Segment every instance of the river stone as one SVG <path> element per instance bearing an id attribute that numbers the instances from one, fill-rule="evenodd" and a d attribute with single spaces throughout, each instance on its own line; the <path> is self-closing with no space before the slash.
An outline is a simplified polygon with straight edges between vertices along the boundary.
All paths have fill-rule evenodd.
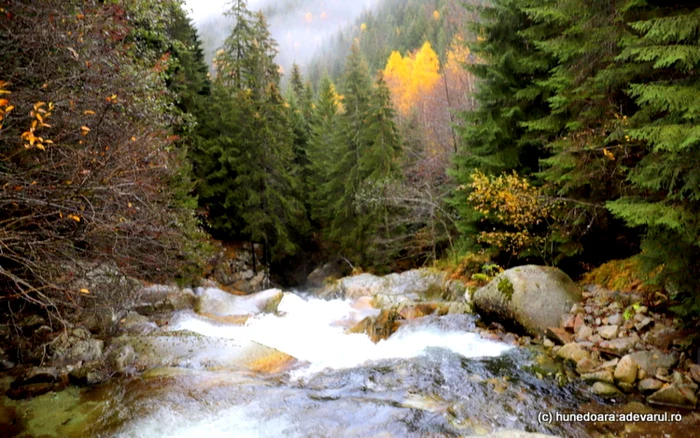
<path id="1" fill-rule="evenodd" d="M 577 362 L 576 367 L 576 372 L 580 375 L 590 373 L 596 369 L 596 362 L 589 358 L 583 358 Z"/>
<path id="2" fill-rule="evenodd" d="M 546 336 L 550 339 L 558 343 L 563 345 L 572 342 L 573 340 L 571 335 L 563 329 L 558 327 L 549 327 L 546 331 Z"/>
<path id="3" fill-rule="evenodd" d="M 613 373 L 608 370 L 599 371 L 583 374 L 580 376 L 583 381 L 590 382 L 602 382 L 612 384 L 614 383 Z"/>
<path id="4" fill-rule="evenodd" d="M 223 369 L 238 371 L 274 372 L 288 368 L 296 363 L 296 359 L 277 350 L 252 341 L 241 341 L 230 339 L 208 337 L 187 331 L 165 332 L 139 337 L 130 337 L 124 336 L 113 340 L 116 349 L 130 344 L 136 355 L 134 367 L 141 371 L 155 368 L 168 367 Z"/>
<path id="5" fill-rule="evenodd" d="M 120 373 L 126 373 L 136 360 L 136 353 L 131 345 L 123 345 L 112 350 L 108 356 L 108 362 L 114 371 Z"/>
<path id="6" fill-rule="evenodd" d="M 638 365 L 640 368 L 644 369 L 648 376 L 652 376 L 656 375 L 657 368 L 671 369 L 678 361 L 678 356 L 676 353 L 670 354 L 664 353 L 659 350 L 651 350 L 647 351 L 642 351 L 631 353 L 630 355 Z"/>
<path id="7" fill-rule="evenodd" d="M 632 350 L 639 340 L 638 336 L 634 333 L 632 336 L 603 341 L 600 342 L 599 347 L 601 351 L 612 354 L 618 356 L 622 356 Z"/>
<path id="8" fill-rule="evenodd" d="M 691 366 L 689 370 L 690 376 L 695 383 L 700 383 L 700 365 L 696 364 L 695 364 Z"/>
<path id="9" fill-rule="evenodd" d="M 245 296 L 237 296 L 216 288 L 208 288 L 201 292 L 196 307 L 197 313 L 218 316 L 245 315 L 250 315 L 262 313 L 275 313 L 284 293 L 279 289 L 272 289 Z"/>
<path id="10" fill-rule="evenodd" d="M 581 341 L 585 341 L 589 339 L 593 334 L 593 329 L 587 325 L 586 324 L 582 324 L 577 332 L 576 339 Z"/>
<path id="11" fill-rule="evenodd" d="M 81 361 L 86 362 L 100 360 L 103 354 L 104 341 L 93 339 L 89 331 L 80 327 L 62 333 L 52 344 L 51 349 L 52 353 L 51 358 L 51 362 L 56 363 L 75 363 Z"/>
<path id="12" fill-rule="evenodd" d="M 636 379 L 638 370 L 638 364 L 629 354 L 621 358 L 615 369 L 614 376 L 616 381 L 630 384 L 634 383 Z"/>
<path id="13" fill-rule="evenodd" d="M 312 288 L 318 288 L 323 287 L 327 280 L 328 279 L 336 279 L 348 274 L 349 272 L 349 265 L 341 258 L 339 257 L 313 270 L 307 277 L 306 282 L 306 286 Z"/>
<path id="14" fill-rule="evenodd" d="M 422 300 L 437 300 L 454 301 L 461 300 L 465 294 L 466 286 L 461 282 L 448 279 L 447 273 L 432 269 L 415 269 L 400 273 L 396 273 L 381 277 L 367 273 L 343 278 L 327 286 L 318 294 L 322 297 L 327 298 L 338 297 L 346 299 L 353 299 L 363 296 L 383 295 L 388 296 L 414 296 Z"/>
<path id="15" fill-rule="evenodd" d="M 179 310 L 192 309 L 196 301 L 194 291 L 188 288 L 183 289 L 176 286 L 164 285 L 153 285 L 142 288 L 137 294 L 137 302 L 134 308 L 139 314 L 150 315 L 156 313 L 170 312 Z"/>
<path id="16" fill-rule="evenodd" d="M 603 326 L 599 326 L 597 330 L 599 335 L 603 338 L 607 340 L 613 339 L 617 336 L 619 328 L 617 325 L 607 325 Z"/>
<path id="17" fill-rule="evenodd" d="M 620 392 L 616 386 L 612 384 L 598 381 L 594 383 L 590 389 L 591 393 L 604 397 L 618 396 Z"/>
<path id="18" fill-rule="evenodd" d="M 608 324 L 611 325 L 619 326 L 620 325 L 624 322 L 623 317 L 619 312 L 608 317 Z"/>
<path id="19" fill-rule="evenodd" d="M 110 375 L 109 371 L 105 368 L 101 362 L 88 362 L 80 365 L 71 370 L 69 374 L 70 382 L 73 384 L 80 386 L 92 386 L 106 381 L 109 379 Z"/>
<path id="20" fill-rule="evenodd" d="M 694 409 L 697 404 L 697 397 L 692 389 L 681 385 L 672 384 L 661 389 L 646 398 L 649 404 Z"/>
<path id="21" fill-rule="evenodd" d="M 497 320 L 505 324 L 523 327 L 530 335 L 543 335 L 548 327 L 557 327 L 574 303 L 581 301 L 581 292 L 574 282 L 562 271 L 556 268 L 531 265 L 527 265 L 506 270 L 495 278 L 487 285 L 477 290 L 473 295 L 473 302 L 477 310 L 483 315 Z"/>
<path id="22" fill-rule="evenodd" d="M 663 382 L 653 378 L 645 378 L 639 382 L 637 387 L 639 391 L 643 394 L 647 395 L 656 391 L 662 388 Z"/>
<path id="23" fill-rule="evenodd" d="M 563 346 L 556 352 L 557 357 L 566 360 L 576 363 L 585 358 L 589 358 L 591 354 L 587 351 L 577 343 L 573 342 L 575 343 L 570 343 Z"/>

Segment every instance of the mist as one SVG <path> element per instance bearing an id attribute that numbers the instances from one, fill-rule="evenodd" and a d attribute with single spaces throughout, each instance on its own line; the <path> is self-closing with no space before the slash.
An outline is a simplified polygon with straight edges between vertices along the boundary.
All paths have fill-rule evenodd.
<path id="1" fill-rule="evenodd" d="M 279 45 L 279 51 L 276 61 L 287 72 L 294 62 L 303 67 L 312 58 L 315 52 L 332 34 L 354 21 L 363 11 L 374 7 L 380 0 L 250 0 L 247 7 L 253 11 L 262 10 L 268 21 L 272 35 Z M 194 22 L 203 44 L 206 59 L 209 64 L 213 55 L 229 34 L 233 26 L 233 21 L 222 14 L 228 9 L 229 0 L 185 0 L 187 10 Z"/>

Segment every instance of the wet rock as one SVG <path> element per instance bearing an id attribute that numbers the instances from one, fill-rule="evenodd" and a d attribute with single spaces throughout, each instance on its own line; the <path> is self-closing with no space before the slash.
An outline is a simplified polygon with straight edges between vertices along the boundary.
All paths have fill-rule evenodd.
<path id="1" fill-rule="evenodd" d="M 643 339 L 646 343 L 660 350 L 667 350 L 671 345 L 673 341 L 681 337 L 681 333 L 679 330 L 656 323 L 653 329 L 644 334 Z"/>
<path id="2" fill-rule="evenodd" d="M 558 326 L 563 316 L 567 314 L 572 305 L 581 300 L 581 291 L 571 279 L 563 272 L 557 268 L 529 265 L 509 269 L 500 274 L 486 286 L 479 289 L 473 294 L 473 302 L 477 310 L 486 316 L 511 325 L 521 326 L 529 333 L 533 335 L 543 335 L 547 328 Z"/>
<path id="3" fill-rule="evenodd" d="M 275 313 L 283 296 L 283 292 L 279 289 L 272 289 L 245 296 L 240 296 L 234 295 L 222 290 L 213 288 L 208 288 L 203 291 L 197 299 L 196 311 L 199 313 L 217 316 L 244 315 L 251 315 L 261 313 Z"/>
<path id="4" fill-rule="evenodd" d="M 116 373 L 127 373 L 136 361 L 136 353 L 131 345 L 122 345 L 112 350 L 108 355 L 108 363 Z"/>
<path id="5" fill-rule="evenodd" d="M 631 384 L 635 382 L 637 375 L 639 365 L 629 354 L 621 358 L 615 369 L 614 376 L 615 380 L 622 383 L 626 383 Z"/>
<path id="6" fill-rule="evenodd" d="M 590 389 L 591 393 L 604 397 L 610 397 L 620 395 L 620 392 L 616 386 L 612 384 L 603 382 L 595 382 Z"/>
<path id="7" fill-rule="evenodd" d="M 689 372 L 690 376 L 695 383 L 700 383 L 700 365 L 696 364 L 695 364 L 690 367 Z"/>
<path id="8" fill-rule="evenodd" d="M 420 300 L 436 300 L 455 301 L 460 300 L 465 296 L 466 286 L 461 282 L 448 279 L 447 274 L 441 271 L 430 269 L 415 269 L 400 273 L 391 274 L 384 277 L 380 277 L 370 274 L 362 274 L 343 278 L 325 288 L 318 294 L 323 297 L 341 297 L 347 299 L 352 299 L 367 295 L 372 296 L 376 295 L 395 296 L 401 295 L 406 296 L 416 295 Z"/>
<path id="9" fill-rule="evenodd" d="M 80 386 L 92 386 L 106 381 L 109 379 L 110 375 L 109 371 L 105 368 L 101 362 L 88 362 L 71 370 L 69 374 L 70 383 Z"/>
<path id="10" fill-rule="evenodd" d="M 230 339 L 207 337 L 185 331 L 159 333 L 142 337 L 128 337 L 124 336 L 113 340 L 113 345 L 115 349 L 128 345 L 132 347 L 136 355 L 133 367 L 139 371 L 164 367 L 172 367 L 222 369 L 238 371 L 258 371 L 268 369 L 280 369 L 294 365 L 297 361 L 292 357 L 272 348 L 264 346 L 252 341 L 241 341 Z"/>
<path id="11" fill-rule="evenodd" d="M 558 327 L 549 327 L 546 331 L 546 336 L 550 339 L 559 344 L 564 344 L 571 343 L 573 340 L 571 335 L 563 329 Z"/>
<path id="12" fill-rule="evenodd" d="M 638 384 L 637 388 L 642 394 L 647 395 L 657 391 L 662 388 L 664 383 L 656 379 L 652 378 L 646 378 L 641 380 Z"/>
<path id="13" fill-rule="evenodd" d="M 604 339 L 609 340 L 614 338 L 617 336 L 619 328 L 617 325 L 604 325 L 606 326 L 602 326 L 598 327 L 597 331 L 600 336 Z"/>
<path id="14" fill-rule="evenodd" d="M 576 363 L 585 358 L 590 358 L 590 353 L 577 343 L 570 343 L 563 346 L 558 350 L 556 354 L 559 358 L 570 361 Z"/>
<path id="15" fill-rule="evenodd" d="M 350 333 L 365 333 L 372 341 L 376 343 L 391 336 L 400 326 L 403 318 L 395 307 L 386 309 L 382 309 L 379 315 L 375 317 L 371 316 L 364 319 L 347 331 Z"/>
<path id="16" fill-rule="evenodd" d="M 697 404 L 697 397 L 694 391 L 690 388 L 680 385 L 672 384 L 661 389 L 647 397 L 647 402 L 650 404 L 694 409 Z"/>
<path id="17" fill-rule="evenodd" d="M 79 327 L 62 333 L 51 345 L 51 361 L 54 363 L 75 363 L 81 361 L 87 362 L 100 360 L 103 355 L 104 342 L 101 340 L 93 339 L 89 331 L 83 328 Z"/>
<path id="18" fill-rule="evenodd" d="M 341 258 L 339 257 L 313 270 L 307 277 L 306 282 L 306 286 L 312 288 L 319 288 L 324 286 L 327 280 L 336 279 L 349 274 L 349 265 Z"/>
<path id="19" fill-rule="evenodd" d="M 156 330 L 157 328 L 156 324 L 150 321 L 148 317 L 144 316 L 132 311 L 128 313 L 125 317 L 120 320 L 119 331 L 124 334 L 133 335 L 146 335 Z"/>
<path id="20" fill-rule="evenodd" d="M 53 391 L 61 391 L 68 385 L 68 377 L 65 371 L 52 367 L 33 367 L 28 369 L 21 375 L 13 381 L 6 393 L 8 397 L 14 400 L 26 399 L 38 396 Z"/>
<path id="21" fill-rule="evenodd" d="M 602 382 L 612 384 L 615 382 L 613 374 L 611 371 L 606 370 L 604 371 L 600 371 L 588 373 L 583 374 L 580 376 L 583 381 L 590 382 Z"/>
<path id="22" fill-rule="evenodd" d="M 176 286 L 160 285 L 152 285 L 141 289 L 138 293 L 138 301 L 134 308 L 139 313 L 145 315 L 151 315 L 155 313 L 162 313 L 188 309 L 192 309 L 195 305 L 196 301 L 196 297 L 193 290 L 188 288 L 183 289 Z"/>

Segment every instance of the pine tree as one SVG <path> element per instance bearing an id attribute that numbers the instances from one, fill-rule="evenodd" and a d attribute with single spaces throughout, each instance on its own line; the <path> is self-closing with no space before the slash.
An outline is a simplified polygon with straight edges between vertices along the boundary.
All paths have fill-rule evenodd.
<path id="1" fill-rule="evenodd" d="M 330 221 L 326 235 L 346 256 L 360 262 L 364 260 L 367 240 L 367 225 L 357 209 L 356 197 L 362 181 L 359 163 L 362 153 L 368 149 L 368 143 L 365 133 L 367 119 L 370 107 L 371 83 L 367 66 L 358 48 L 355 44 L 352 48 L 346 66 L 346 72 L 343 85 L 344 111 L 340 116 L 339 127 L 331 152 L 333 160 L 323 192 L 336 196 L 329 207 Z"/>
<path id="2" fill-rule="evenodd" d="M 332 217 L 329 206 L 337 194 L 328 191 L 327 186 L 330 176 L 330 170 L 334 163 L 333 145 L 339 135 L 338 131 L 340 107 L 340 99 L 335 87 L 327 75 L 322 78 L 319 87 L 319 91 L 311 119 L 311 130 L 307 152 L 308 160 L 306 181 L 309 193 L 311 216 L 321 229 L 327 228 Z"/>
<path id="3" fill-rule="evenodd" d="M 700 271 L 700 133 L 700 79 L 697 72 L 700 67 L 700 8 L 692 9 L 682 4 L 656 7 L 649 11 L 642 8 L 645 18 L 629 23 L 634 35 L 623 41 L 624 49 L 616 60 L 627 65 L 637 73 L 627 91 L 638 107 L 626 126 L 627 141 L 632 144 L 642 144 L 644 157 L 629 174 L 630 190 L 621 198 L 607 203 L 608 208 L 631 227 L 643 227 L 645 233 L 642 248 L 642 257 L 649 271 L 661 271 L 657 279 L 668 287 L 683 304 L 675 309 L 682 314 L 697 316 L 700 312 L 700 283 L 696 274 Z"/>
<path id="4" fill-rule="evenodd" d="M 214 89 L 212 116 L 218 119 L 204 125 L 201 163 L 198 173 L 203 180 L 198 191 L 209 210 L 209 223 L 213 230 L 229 238 L 244 238 L 264 245 L 267 261 L 277 260 L 296 251 L 300 240 L 308 228 L 304 207 L 300 200 L 301 192 L 300 182 L 293 171 L 294 154 L 292 128 L 287 107 L 279 91 L 279 67 L 274 63 L 276 44 L 270 35 L 264 17 L 260 14 L 254 16 L 248 12 L 243 1 L 235 1 L 230 13 L 237 20 L 236 25 L 216 59 L 218 73 Z"/>
<path id="5" fill-rule="evenodd" d="M 514 170 L 526 174 L 538 170 L 538 160 L 543 156 L 543 139 L 538 135 L 529 135 L 524 123 L 549 115 L 548 93 L 539 81 L 547 76 L 553 62 L 551 58 L 522 36 L 524 32 L 534 32 L 538 26 L 525 12 L 525 8 L 534 2 L 517 0 L 496 0 L 479 9 L 481 20 L 475 30 L 479 35 L 479 41 L 474 44 L 472 51 L 480 62 L 469 67 L 478 80 L 476 96 L 477 108 L 462 115 L 464 124 L 459 130 L 462 141 L 454 162 L 453 175 L 461 187 L 454 195 L 452 202 L 461 217 L 457 224 L 466 244 L 471 245 L 472 236 L 477 234 L 480 215 L 469 206 L 467 201 L 468 193 L 465 188 L 471 181 L 471 175 L 476 169 L 493 174 Z"/>

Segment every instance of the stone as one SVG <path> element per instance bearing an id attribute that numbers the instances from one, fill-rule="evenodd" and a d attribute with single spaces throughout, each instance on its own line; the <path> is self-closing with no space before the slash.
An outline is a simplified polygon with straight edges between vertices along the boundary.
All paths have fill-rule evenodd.
<path id="1" fill-rule="evenodd" d="M 612 384 L 603 382 L 595 382 L 592 386 L 590 390 L 593 394 L 604 397 L 609 397 L 616 396 L 620 394 L 620 392 L 616 386 Z"/>
<path id="2" fill-rule="evenodd" d="M 639 339 L 636 335 L 627 337 L 617 338 L 610 340 L 601 341 L 599 345 L 600 351 L 611 354 L 617 356 L 622 356 L 631 351 L 637 343 Z"/>
<path id="3" fill-rule="evenodd" d="M 636 314 L 646 314 L 648 311 L 648 307 L 646 306 L 639 306 L 636 310 Z"/>
<path id="4" fill-rule="evenodd" d="M 587 374 L 592 372 L 597 368 L 596 362 L 589 358 L 584 358 L 577 362 L 576 367 L 576 372 L 580 375 Z"/>
<path id="5" fill-rule="evenodd" d="M 587 325 L 583 324 L 576 333 L 576 340 L 581 341 L 587 341 L 593 334 L 593 329 Z"/>
<path id="6" fill-rule="evenodd" d="M 574 331 L 574 327 L 575 317 L 573 314 L 567 314 L 562 317 L 562 322 L 561 326 L 566 329 L 573 331 Z"/>
<path id="7" fill-rule="evenodd" d="M 585 319 L 583 314 L 579 313 L 575 315 L 573 328 L 574 332 L 574 333 L 578 333 L 580 329 L 585 323 Z"/>
<path id="8" fill-rule="evenodd" d="M 423 300 L 436 300 L 455 301 L 465 299 L 469 302 L 470 298 L 466 291 L 466 286 L 461 282 L 449 279 L 446 273 L 441 271 L 427 268 L 421 268 L 380 277 L 368 273 L 343 278 L 327 285 L 316 294 L 324 298 L 334 298 L 353 299 L 363 296 L 385 295 L 390 296 L 410 296 L 414 295 Z"/>
<path id="9" fill-rule="evenodd" d="M 680 385 L 673 384 L 662 388 L 650 395 L 646 399 L 649 404 L 693 409 L 697 406 L 697 397 L 694 391 L 690 388 Z"/>
<path id="10" fill-rule="evenodd" d="M 649 317 L 645 317 L 640 321 L 633 325 L 637 331 L 640 331 L 646 327 L 654 321 Z"/>
<path id="11" fill-rule="evenodd" d="M 10 387 L 6 392 L 7 397 L 14 400 L 20 400 L 34 397 L 45 394 L 52 391 L 61 391 L 68 385 L 68 376 L 64 371 L 54 367 L 33 367 L 26 370 L 11 383 Z"/>
<path id="12" fill-rule="evenodd" d="M 109 371 L 105 368 L 101 362 L 86 362 L 70 371 L 69 376 L 71 384 L 72 383 L 79 386 L 92 386 L 106 381 L 109 379 L 110 375 Z"/>
<path id="13" fill-rule="evenodd" d="M 138 313 L 148 315 L 156 313 L 162 313 L 188 309 L 192 309 L 196 302 L 196 296 L 193 290 L 187 288 L 183 289 L 176 286 L 162 285 L 152 285 L 141 289 L 137 295 L 137 302 L 134 308 Z"/>
<path id="14" fill-rule="evenodd" d="M 566 344 L 559 349 L 556 353 L 557 357 L 566 360 L 576 363 L 585 358 L 589 358 L 591 354 L 587 351 L 577 343 L 572 343 Z"/>
<path id="15" fill-rule="evenodd" d="M 550 339 L 559 344 L 564 344 L 571 343 L 573 340 L 571 335 L 563 329 L 558 327 L 549 327 L 546 331 L 546 336 Z"/>
<path id="16" fill-rule="evenodd" d="M 646 378 L 641 380 L 638 384 L 637 388 L 642 394 L 647 395 L 657 391 L 662 388 L 663 382 L 653 378 Z"/>
<path id="17" fill-rule="evenodd" d="M 640 368 L 644 369 L 648 376 L 653 376 L 657 374 L 657 368 L 663 368 L 670 369 L 677 363 L 678 357 L 677 353 L 668 354 L 658 350 L 651 350 L 647 351 L 642 351 L 631 353 L 630 355 L 639 366 Z"/>
<path id="18" fill-rule="evenodd" d="M 62 363 L 67 364 L 82 361 L 96 361 L 101 359 L 103 355 L 104 343 L 102 340 L 93 339 L 89 331 L 80 327 L 62 333 L 51 345 L 51 363 Z"/>
<path id="19" fill-rule="evenodd" d="M 617 336 L 619 328 L 617 325 L 607 325 L 603 326 L 599 326 L 597 330 L 599 335 L 603 338 L 607 340 L 613 339 Z"/>
<path id="20" fill-rule="evenodd" d="M 124 345 L 112 350 L 108 355 L 108 362 L 114 371 L 118 373 L 126 373 L 133 365 L 136 360 L 136 353 L 131 345 Z"/>
<path id="21" fill-rule="evenodd" d="M 551 348 L 555 346 L 554 342 L 548 338 L 544 338 L 543 342 L 543 346 L 547 348 Z"/>
<path id="22" fill-rule="evenodd" d="M 610 325 L 616 325 L 618 326 L 622 324 L 624 320 L 623 321 L 623 317 L 619 312 L 608 317 L 608 322 L 606 322 Z"/>
<path id="23" fill-rule="evenodd" d="M 342 258 L 338 257 L 313 270 L 307 277 L 306 282 L 306 286 L 310 288 L 321 288 L 330 280 L 340 278 L 350 273 L 350 266 Z"/>
<path id="24" fill-rule="evenodd" d="M 700 365 L 696 364 L 695 364 L 690 367 L 689 372 L 690 376 L 695 383 L 700 383 Z"/>
<path id="25" fill-rule="evenodd" d="M 614 377 L 612 372 L 608 370 L 601 371 L 593 372 L 583 374 L 580 376 L 583 381 L 590 382 L 603 382 L 613 384 L 614 382 Z"/>
<path id="26" fill-rule="evenodd" d="M 619 359 L 617 357 L 613 359 L 602 363 L 596 368 L 600 370 L 603 369 L 614 369 L 617 365 L 619 363 Z"/>
<path id="27" fill-rule="evenodd" d="M 589 341 L 594 343 L 598 343 L 602 341 L 602 337 L 596 333 L 588 337 Z"/>
<path id="28" fill-rule="evenodd" d="M 507 325 L 523 327 L 530 335 L 543 335 L 547 328 L 558 326 L 573 304 L 581 301 L 581 292 L 578 286 L 562 271 L 556 268 L 531 265 L 527 265 L 509 269 L 500 274 L 487 285 L 477 290 L 472 297 L 474 306 L 479 313 L 487 318 L 496 320 Z"/>
<path id="29" fill-rule="evenodd" d="M 615 369 L 614 376 L 615 380 L 622 383 L 626 383 L 631 384 L 635 382 L 637 375 L 639 365 L 635 361 L 629 354 L 621 358 Z"/>
<path id="30" fill-rule="evenodd" d="M 271 289 L 245 296 L 238 296 L 216 288 L 208 288 L 203 291 L 197 299 L 197 303 L 195 309 L 198 313 L 217 316 L 246 315 L 253 315 L 261 313 L 275 313 L 284 293 L 279 289 Z"/>

